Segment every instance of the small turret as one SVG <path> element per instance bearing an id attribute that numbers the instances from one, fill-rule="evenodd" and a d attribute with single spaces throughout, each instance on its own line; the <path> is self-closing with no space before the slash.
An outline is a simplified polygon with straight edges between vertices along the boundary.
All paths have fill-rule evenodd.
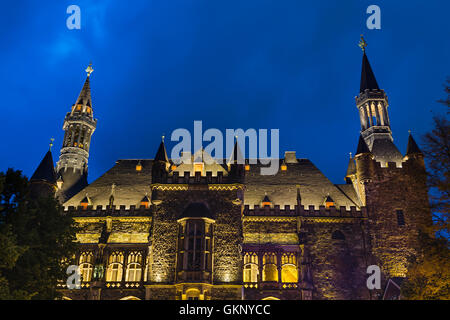
<path id="1" fill-rule="evenodd" d="M 345 179 L 345 180 L 347 184 L 351 184 L 352 182 L 353 177 L 356 175 L 356 167 L 355 160 L 352 156 L 352 153 L 350 153 L 350 157 L 346 174 Z"/>
<path id="2" fill-rule="evenodd" d="M 30 179 L 30 191 L 33 198 L 43 197 L 54 196 L 57 189 L 56 179 L 56 175 L 54 167 L 52 154 L 51 149 L 52 144 L 50 144 L 50 148 L 42 160 Z"/>
<path id="3" fill-rule="evenodd" d="M 233 151 L 228 162 L 229 174 L 230 177 L 238 182 L 242 181 L 243 178 L 245 174 L 245 161 L 242 153 L 238 144 L 238 141 L 236 136 L 236 140 L 234 146 Z"/>
<path id="4" fill-rule="evenodd" d="M 162 136 L 162 140 L 160 144 L 154 159 L 152 167 L 152 183 L 160 183 L 164 182 L 167 177 L 167 175 L 170 165 L 167 154 L 164 142 L 164 136 Z"/>

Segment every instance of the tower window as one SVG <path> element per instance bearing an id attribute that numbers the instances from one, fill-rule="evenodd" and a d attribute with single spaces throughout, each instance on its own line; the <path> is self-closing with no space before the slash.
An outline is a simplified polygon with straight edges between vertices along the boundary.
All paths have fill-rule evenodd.
<path id="1" fill-rule="evenodd" d="M 93 256 L 93 252 L 89 251 L 81 253 L 79 260 L 80 272 L 83 282 L 87 282 L 91 281 L 93 270 L 93 263 L 94 261 Z"/>
<path id="2" fill-rule="evenodd" d="M 263 257 L 263 278 L 262 280 L 266 282 L 278 282 L 278 274 L 277 261 L 277 257 L 275 253 L 265 253 Z"/>
<path id="3" fill-rule="evenodd" d="M 396 213 L 397 218 L 397 222 L 398 226 L 404 226 L 405 224 L 404 215 L 403 210 L 397 210 Z"/>
<path id="4" fill-rule="evenodd" d="M 108 262 L 108 266 L 106 276 L 106 281 L 109 282 L 117 282 L 122 280 L 123 265 L 124 261 L 124 256 L 122 252 L 113 252 L 109 257 Z"/>

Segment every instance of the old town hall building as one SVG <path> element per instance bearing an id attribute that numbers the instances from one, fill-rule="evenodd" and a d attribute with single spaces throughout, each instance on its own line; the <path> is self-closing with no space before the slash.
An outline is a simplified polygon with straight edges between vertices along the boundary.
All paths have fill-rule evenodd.
<path id="1" fill-rule="evenodd" d="M 89 184 L 87 178 L 91 138 L 97 126 L 90 87 L 91 66 L 86 70 L 88 75 L 81 92 L 65 118 L 63 127 L 65 134 L 58 162 L 54 166 L 50 150 L 30 180 L 43 193 L 48 185 L 63 205 L 65 214 L 71 215 L 80 229 L 77 235 L 79 250 L 76 258 L 82 277 L 81 288 L 69 290 L 63 282 L 59 287 L 66 299 L 366 299 L 379 299 L 390 282 L 399 283 L 407 271 L 407 257 L 415 251 L 419 224 L 430 222 L 431 215 L 428 205 L 424 159 L 419 147 L 410 134 L 406 154 L 402 155 L 393 141 L 388 110 L 388 98 L 384 90 L 380 89 L 364 50 L 359 94 L 356 98 L 356 108 L 361 124 L 361 133 L 355 132 L 356 153 L 349 161 L 343 184 L 334 184 L 308 159 L 298 158 L 295 152 L 284 152 L 277 175 L 260 175 L 261 164 L 238 163 L 240 149 L 236 141 L 232 156 L 223 164 L 205 162 L 206 153 L 201 149 L 191 156 L 192 162 L 176 164 L 168 157 L 163 140 L 152 159 L 118 160 L 115 165 L 96 180 Z M 369 290 L 366 284 L 370 264 L 381 267 L 381 289 Z"/>

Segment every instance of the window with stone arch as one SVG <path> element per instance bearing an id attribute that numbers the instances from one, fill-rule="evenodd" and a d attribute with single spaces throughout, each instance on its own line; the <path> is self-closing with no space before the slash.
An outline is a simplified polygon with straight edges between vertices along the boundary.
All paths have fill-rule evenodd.
<path id="1" fill-rule="evenodd" d="M 278 282 L 278 276 L 277 259 L 277 255 L 274 253 L 265 253 L 263 257 L 263 277 L 262 281 L 269 282 Z"/>
<path id="2" fill-rule="evenodd" d="M 127 265 L 125 281 L 130 282 L 137 282 L 141 280 L 142 272 L 142 253 L 139 251 L 133 251 L 129 253 L 127 260 Z"/>
<path id="3" fill-rule="evenodd" d="M 244 275 L 243 273 L 244 282 L 254 283 L 258 282 L 259 267 L 258 266 L 258 257 L 256 253 L 252 252 L 246 252 L 244 256 Z"/>
<path id="4" fill-rule="evenodd" d="M 85 251 L 80 254 L 79 261 L 79 269 L 82 279 L 83 282 L 87 282 L 91 281 L 94 267 L 94 256 L 92 251 Z"/>
<path id="5" fill-rule="evenodd" d="M 109 282 L 120 282 L 122 279 L 123 269 L 124 257 L 123 252 L 119 251 L 116 251 L 111 253 L 108 259 L 108 264 L 106 276 L 106 281 Z"/>
<path id="6" fill-rule="evenodd" d="M 284 283 L 297 283 L 298 281 L 298 276 L 297 257 L 295 253 L 283 253 L 281 260 L 282 267 L 281 272 L 281 281 Z"/>

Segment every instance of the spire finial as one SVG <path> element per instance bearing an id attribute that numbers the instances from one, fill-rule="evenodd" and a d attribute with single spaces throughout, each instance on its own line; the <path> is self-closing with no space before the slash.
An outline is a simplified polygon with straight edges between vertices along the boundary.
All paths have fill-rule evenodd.
<path id="1" fill-rule="evenodd" d="M 164 133 L 161 137 L 162 141 L 163 143 L 165 138 L 165 137 Z"/>
<path id="2" fill-rule="evenodd" d="M 358 45 L 362 50 L 365 54 L 365 48 L 367 47 L 367 43 L 364 38 L 362 34 L 361 33 L 361 37 L 359 42 Z"/>
<path id="3" fill-rule="evenodd" d="M 49 150 L 50 152 L 53 145 L 53 141 L 56 140 L 52 137 L 50 140 L 49 146 Z"/>
<path id="4" fill-rule="evenodd" d="M 90 63 L 86 69 L 85 70 L 87 74 L 88 78 L 94 70 L 92 66 L 92 62 L 90 62 Z"/>
<path id="5" fill-rule="evenodd" d="M 410 130 L 408 130 L 409 135 L 411 135 L 412 131 Z"/>
<path id="6" fill-rule="evenodd" d="M 352 158 L 352 152 L 349 152 L 350 158 Z"/>

